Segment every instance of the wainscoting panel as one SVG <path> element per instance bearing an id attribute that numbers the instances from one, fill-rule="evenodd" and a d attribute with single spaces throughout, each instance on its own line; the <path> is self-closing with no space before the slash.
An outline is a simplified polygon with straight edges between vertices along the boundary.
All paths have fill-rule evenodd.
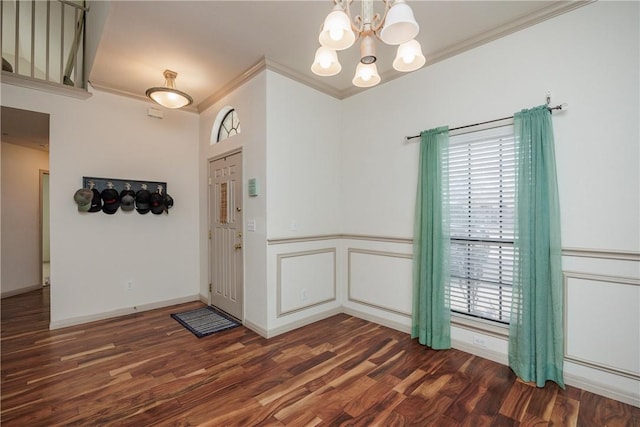
<path id="1" fill-rule="evenodd" d="M 348 248 L 348 301 L 354 302 L 410 318 L 412 310 L 412 254 L 380 251 L 375 250 Z"/>
<path id="2" fill-rule="evenodd" d="M 336 248 L 331 248 L 288 253 L 282 253 L 277 256 L 277 318 L 311 307 L 336 300 Z"/>
<path id="3" fill-rule="evenodd" d="M 565 360 L 635 379 L 640 379 L 640 280 L 636 279 L 578 272 L 564 271 L 565 295 L 565 326 L 567 341 L 565 347 Z"/>

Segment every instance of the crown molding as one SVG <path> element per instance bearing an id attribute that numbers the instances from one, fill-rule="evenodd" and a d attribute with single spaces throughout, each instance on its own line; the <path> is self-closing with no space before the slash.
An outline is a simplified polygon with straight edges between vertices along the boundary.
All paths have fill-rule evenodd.
<path id="1" fill-rule="evenodd" d="M 310 87 L 335 98 L 340 99 L 344 99 L 344 92 L 329 85 L 321 81 L 298 72 L 269 59 L 265 59 L 268 69 Z"/>
<path id="2" fill-rule="evenodd" d="M 580 0 L 576 1 L 563 1 L 555 2 L 549 6 L 493 29 L 479 34 L 471 38 L 464 40 L 445 49 L 426 55 L 426 62 L 424 66 L 415 72 L 419 71 L 430 65 L 434 64 L 509 35 L 589 4 L 593 3 L 598 0 Z M 382 81 L 380 85 L 387 83 L 409 73 L 404 73 L 392 69 L 381 74 Z M 340 94 L 339 99 L 344 99 L 362 92 L 365 90 L 354 86 L 339 92 Z"/>
<path id="3" fill-rule="evenodd" d="M 239 87 L 243 85 L 257 75 L 266 68 L 266 62 L 263 56 L 263 58 L 236 77 L 224 85 L 224 86 L 201 102 L 197 106 L 197 110 L 201 113 L 232 92 Z"/>
<path id="4" fill-rule="evenodd" d="M 105 83 L 98 81 L 94 80 L 90 80 L 89 83 L 92 88 L 99 91 L 121 96 L 123 96 L 145 102 L 153 106 L 159 106 L 159 104 L 155 103 L 145 96 L 140 94 L 127 91 L 120 90 L 113 87 Z M 191 106 L 181 108 L 178 110 L 194 113 L 199 113 L 199 112 L 194 105 L 189 105 Z"/>
<path id="5" fill-rule="evenodd" d="M 554 2 L 549 6 L 493 29 L 431 54 L 427 55 L 427 61 L 421 69 L 501 38 L 581 7 L 592 3 L 597 0 L 579 0 L 577 1 L 562 1 Z M 321 80 L 299 72 L 285 66 L 263 56 L 259 61 L 237 76 L 223 86 L 196 106 L 191 105 L 180 110 L 201 113 L 232 92 L 243 85 L 266 69 L 272 71 L 340 100 L 359 94 L 368 89 L 351 86 L 342 90 L 325 83 Z M 92 87 L 98 90 L 149 102 L 156 106 L 145 96 L 115 89 L 104 83 L 94 80 L 90 81 Z M 381 74 L 383 84 L 387 83 L 407 74 L 392 69 Z M 5 81 L 5 71 L 2 76 Z"/>
<path id="6" fill-rule="evenodd" d="M 223 87 L 208 97 L 197 106 L 198 112 L 202 112 L 253 78 L 265 69 L 272 71 L 338 99 L 343 99 L 342 92 L 327 84 L 305 75 L 285 66 L 263 56 L 259 61 L 223 86 Z"/>
<path id="7" fill-rule="evenodd" d="M 449 58 L 459 54 L 525 29 L 555 17 L 589 4 L 597 0 L 578 0 L 580 1 L 555 2 L 549 6 L 510 22 L 501 26 L 485 32 L 445 49 L 436 52 L 429 57 L 425 65 L 429 65 Z"/>

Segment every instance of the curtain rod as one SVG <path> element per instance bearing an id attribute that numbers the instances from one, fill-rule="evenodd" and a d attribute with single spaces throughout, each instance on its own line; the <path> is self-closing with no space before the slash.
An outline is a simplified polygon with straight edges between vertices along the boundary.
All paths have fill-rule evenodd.
<path id="1" fill-rule="evenodd" d="M 511 116 L 477 123 L 461 126 L 455 128 L 449 129 L 450 132 L 453 131 L 467 128 L 497 122 L 505 120 L 511 119 L 515 116 Z M 567 103 L 563 103 L 553 107 L 547 107 L 550 112 L 554 110 L 565 110 L 569 107 Z M 406 136 L 404 141 L 408 141 L 411 139 L 420 138 L 421 135 L 415 135 L 413 136 Z"/>

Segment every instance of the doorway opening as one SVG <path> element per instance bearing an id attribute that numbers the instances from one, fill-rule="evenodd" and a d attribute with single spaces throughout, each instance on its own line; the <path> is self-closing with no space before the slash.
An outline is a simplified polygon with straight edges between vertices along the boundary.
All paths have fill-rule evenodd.
<path id="1" fill-rule="evenodd" d="M 49 192 L 49 171 L 40 169 L 40 210 L 40 236 L 41 246 L 40 258 L 42 267 L 41 272 L 41 281 L 42 286 L 51 286 L 50 271 L 50 227 Z"/>
<path id="2" fill-rule="evenodd" d="M 49 114 L 2 106 L 1 111 L 2 118 L 1 125 L 1 161 L 2 181 L 1 194 L 1 294 L 2 298 L 33 291 L 48 295 L 49 288 L 43 288 L 46 276 L 52 276 L 44 271 L 44 261 L 50 262 L 48 206 L 49 206 Z"/>

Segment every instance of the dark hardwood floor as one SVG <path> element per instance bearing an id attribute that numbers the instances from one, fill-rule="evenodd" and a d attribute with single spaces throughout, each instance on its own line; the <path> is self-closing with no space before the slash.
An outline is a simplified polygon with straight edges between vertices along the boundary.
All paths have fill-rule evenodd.
<path id="1" fill-rule="evenodd" d="M 268 340 L 242 327 L 198 339 L 168 315 L 203 305 L 192 303 L 49 332 L 48 293 L 45 289 L 1 300 L 1 426 L 115 425 L 138 426 L 259 426 L 378 426 L 544 426 L 640 426 L 640 409 L 572 387 L 562 390 L 552 383 L 540 389 L 518 381 L 509 368 L 457 350 L 433 351 L 417 344 L 405 334 L 348 315 L 338 315 Z"/>

